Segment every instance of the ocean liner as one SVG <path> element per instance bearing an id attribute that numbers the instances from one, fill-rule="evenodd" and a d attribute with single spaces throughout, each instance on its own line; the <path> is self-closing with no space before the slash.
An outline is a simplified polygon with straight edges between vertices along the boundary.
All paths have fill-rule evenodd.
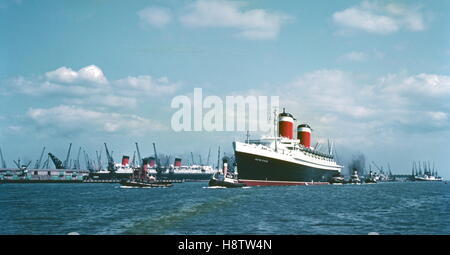
<path id="1" fill-rule="evenodd" d="M 275 114 L 275 135 L 271 137 L 264 136 L 257 140 L 250 140 L 248 139 L 244 142 L 235 141 L 233 144 L 237 167 L 239 174 L 239 181 L 249 186 L 272 185 L 311 185 L 328 184 L 333 177 L 340 173 L 342 166 L 338 165 L 333 154 L 332 147 L 329 147 L 328 153 L 324 153 L 320 152 L 311 146 L 311 127 L 307 124 L 302 124 L 297 127 L 297 140 L 293 136 L 294 117 L 283 109 L 283 113 Z"/>

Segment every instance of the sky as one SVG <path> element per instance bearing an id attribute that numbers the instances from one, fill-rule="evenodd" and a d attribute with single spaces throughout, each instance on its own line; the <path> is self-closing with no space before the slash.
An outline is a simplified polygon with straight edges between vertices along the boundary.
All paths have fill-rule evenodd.
<path id="1" fill-rule="evenodd" d="M 450 4 L 450 0 L 398 1 L 333 1 L 205 0 L 185 1 L 55 0 L 0 0 L 0 146 L 9 166 L 15 158 L 37 160 L 43 146 L 63 159 L 69 143 L 73 142 L 75 150 L 80 146 L 92 156 L 107 142 L 117 161 L 122 154 L 133 155 L 135 141 L 140 144 L 141 155 L 153 154 L 152 142 L 156 143 L 158 151 L 173 155 L 188 155 L 191 151 L 206 158 L 210 148 L 216 156 L 217 146 L 232 154 L 232 140 L 245 138 L 245 132 L 210 131 L 192 132 L 174 132 L 171 127 L 171 117 L 178 110 L 171 107 L 171 100 L 178 95 L 192 95 L 194 88 L 202 88 L 204 95 L 280 96 L 280 104 L 300 122 L 309 124 L 313 128 L 312 143 L 334 140 L 338 156 L 343 164 L 357 154 L 363 153 L 368 163 L 373 161 L 386 167 L 389 162 L 393 172 L 410 174 L 413 160 L 434 162 L 440 175 L 450 179 L 450 99 Z M 253 139 L 262 135 L 257 132 L 250 134 Z"/>

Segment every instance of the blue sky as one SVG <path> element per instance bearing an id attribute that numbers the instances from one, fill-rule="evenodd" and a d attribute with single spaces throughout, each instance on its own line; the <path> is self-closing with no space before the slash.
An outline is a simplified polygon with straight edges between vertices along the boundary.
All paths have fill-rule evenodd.
<path id="1" fill-rule="evenodd" d="M 173 96 L 191 94 L 196 86 L 203 88 L 205 94 L 224 96 L 229 95 L 279 95 L 282 104 L 299 119 L 312 125 L 315 139 L 333 138 L 344 159 L 359 151 L 380 165 L 389 162 L 395 171 L 409 172 L 413 160 L 434 161 L 441 174 L 450 177 L 449 117 L 450 105 L 450 21 L 448 17 L 450 0 L 408 1 L 137 1 L 59 1 L 3 0 L 0 5 L 0 145 L 9 161 L 19 156 L 31 159 L 38 158 L 42 145 L 62 156 L 70 141 L 94 154 L 105 140 L 119 154 L 132 154 L 135 140 L 141 143 L 143 154 L 152 152 L 151 143 L 156 141 L 161 152 L 176 154 L 192 151 L 206 155 L 209 148 L 227 147 L 230 152 L 233 138 L 242 138 L 245 134 L 230 132 L 173 132 L 170 128 L 170 119 L 175 110 L 169 107 Z"/>

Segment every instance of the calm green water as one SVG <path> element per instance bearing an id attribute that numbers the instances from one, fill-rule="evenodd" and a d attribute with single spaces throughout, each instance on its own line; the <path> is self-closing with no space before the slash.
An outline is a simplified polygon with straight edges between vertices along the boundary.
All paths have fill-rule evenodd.
<path id="1" fill-rule="evenodd" d="M 77 232 L 81 234 L 365 234 L 375 232 L 382 234 L 450 234 L 450 184 L 440 183 L 384 183 L 368 185 L 257 187 L 238 189 L 206 189 L 207 183 L 178 183 L 170 188 L 136 189 L 125 189 L 116 184 L 0 184 L 0 234 L 66 234 L 70 232 Z"/>

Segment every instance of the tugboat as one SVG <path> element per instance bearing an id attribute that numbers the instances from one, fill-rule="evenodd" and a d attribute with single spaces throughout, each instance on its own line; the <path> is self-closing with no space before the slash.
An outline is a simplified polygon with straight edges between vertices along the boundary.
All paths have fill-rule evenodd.
<path id="1" fill-rule="evenodd" d="M 143 162 L 142 167 L 138 168 L 137 171 L 135 171 L 130 179 L 124 179 L 120 181 L 121 186 L 124 187 L 150 188 L 157 187 L 169 187 L 173 186 L 172 182 L 171 181 L 161 180 L 157 180 L 156 176 L 150 175 L 149 175 L 147 170 L 148 159 L 143 159 Z"/>
<path id="2" fill-rule="evenodd" d="M 351 175 L 349 180 L 348 183 L 351 184 L 361 184 L 361 181 L 355 168 L 354 171 L 352 175 Z"/>
<path id="3" fill-rule="evenodd" d="M 228 172 L 228 160 L 227 158 L 223 158 L 223 172 L 217 171 L 212 177 L 209 182 L 209 186 L 230 188 L 238 188 L 246 186 L 246 184 L 244 183 L 239 183 L 238 179 L 238 175 L 236 169 L 234 173 Z"/>
<path id="4" fill-rule="evenodd" d="M 370 171 L 369 173 L 369 177 L 368 175 L 364 180 L 365 183 L 370 184 L 377 183 L 378 177 Z"/>
<path id="5" fill-rule="evenodd" d="M 330 183 L 330 184 L 335 185 L 340 185 L 344 184 L 345 181 L 343 176 L 339 173 L 337 173 L 331 178 Z"/>

